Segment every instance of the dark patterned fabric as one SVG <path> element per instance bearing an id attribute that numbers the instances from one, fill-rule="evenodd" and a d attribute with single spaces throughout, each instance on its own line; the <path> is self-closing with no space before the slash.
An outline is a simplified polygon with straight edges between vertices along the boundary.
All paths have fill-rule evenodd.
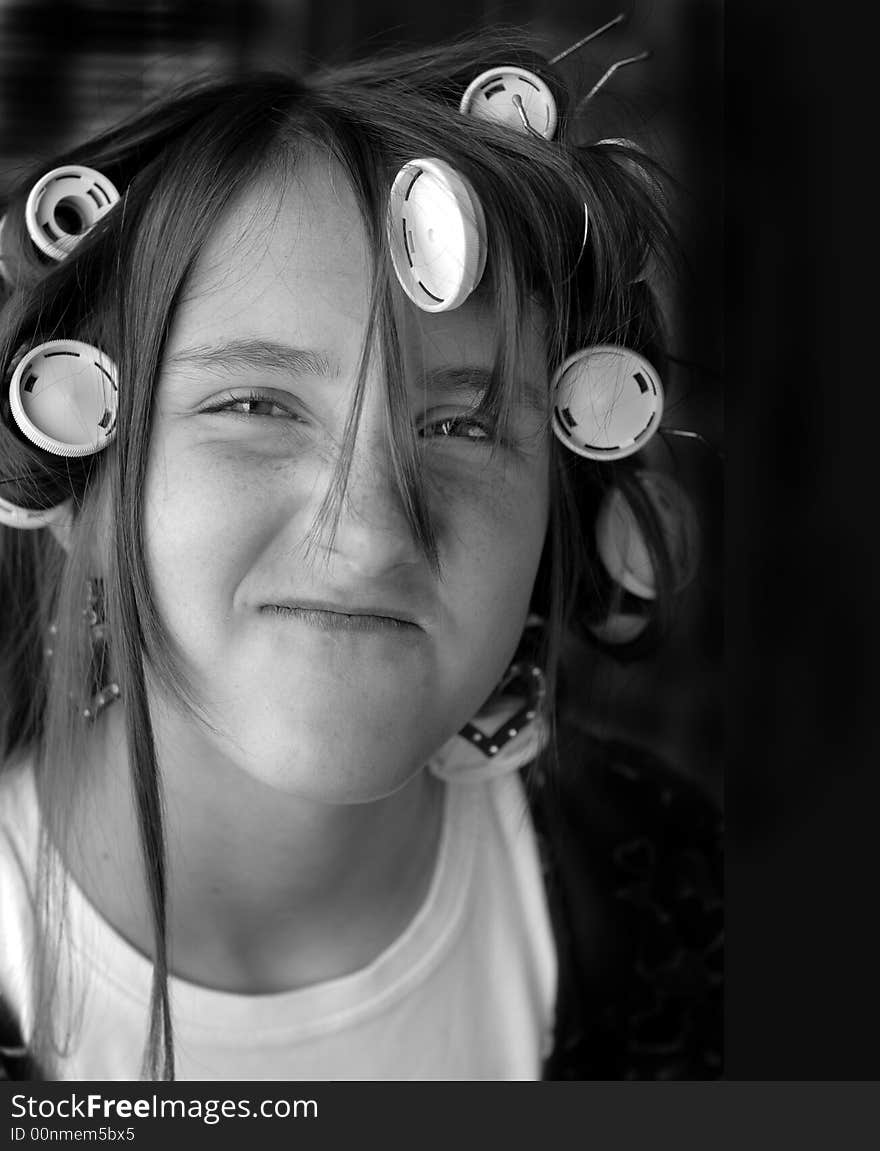
<path id="1" fill-rule="evenodd" d="M 667 1080 L 720 1078 L 722 1068 L 723 903 L 721 814 L 702 790 L 652 754 L 624 743 L 602 741 L 580 731 L 564 730 L 558 735 L 559 770 L 543 778 L 532 766 L 523 772 L 538 839 L 559 960 L 559 984 L 554 1048 L 543 1069 L 544 1079 Z M 41 1077 L 23 1050 L 16 1023 L 0 997 L 0 1078 L 35 1079 Z"/>
<path id="2" fill-rule="evenodd" d="M 639 748 L 570 731 L 559 736 L 559 770 L 546 779 L 525 776 L 543 860 L 560 966 L 555 1049 L 544 1067 L 545 1079 L 655 1080 L 716 1079 L 723 1073 L 723 913 L 722 816 L 704 791 L 655 756 Z"/>

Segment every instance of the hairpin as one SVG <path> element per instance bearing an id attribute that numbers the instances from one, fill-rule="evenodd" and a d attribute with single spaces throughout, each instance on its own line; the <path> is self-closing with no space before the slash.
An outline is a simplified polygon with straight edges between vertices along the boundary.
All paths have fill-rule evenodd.
<path id="1" fill-rule="evenodd" d="M 616 25 L 624 21 L 626 17 L 624 13 L 620 13 L 605 24 L 593 31 L 547 61 L 551 65 L 556 65 L 564 59 L 597 38 Z"/>
<path id="2" fill-rule="evenodd" d="M 579 101 L 574 110 L 573 116 L 577 116 L 583 107 L 593 99 L 598 92 L 616 71 L 622 67 L 648 59 L 652 53 L 648 51 L 644 51 L 634 56 L 625 58 L 612 64 L 585 96 Z"/>

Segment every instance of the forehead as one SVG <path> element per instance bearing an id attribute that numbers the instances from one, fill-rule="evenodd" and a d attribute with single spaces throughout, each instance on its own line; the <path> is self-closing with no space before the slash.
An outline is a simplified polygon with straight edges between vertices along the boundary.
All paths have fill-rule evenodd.
<path id="1" fill-rule="evenodd" d="M 202 339 L 227 338 L 233 332 L 246 328 L 256 336 L 276 336 L 293 330 L 319 333 L 322 328 L 333 328 L 335 338 L 365 323 L 367 303 L 360 290 L 368 273 L 368 251 L 354 196 L 346 182 L 328 165 L 321 179 L 314 157 L 284 180 L 265 178 L 241 195 L 220 221 L 191 274 L 178 316 L 179 325 L 198 331 Z"/>
<path id="2" fill-rule="evenodd" d="M 239 337 L 285 342 L 318 351 L 341 372 L 349 373 L 360 360 L 370 305 L 372 252 L 355 192 L 340 165 L 329 157 L 313 152 L 303 155 L 285 179 L 267 177 L 248 189 L 228 210 L 203 251 L 189 279 L 171 332 L 170 353 L 193 342 L 208 346 Z M 404 352 L 408 359 L 490 363 L 495 349 L 495 322 L 489 297 L 478 291 L 460 308 L 448 313 L 423 313 L 395 286 L 396 314 Z M 524 326 L 524 355 L 531 360 L 530 375 L 539 370 L 543 360 L 539 313 L 535 307 Z"/>

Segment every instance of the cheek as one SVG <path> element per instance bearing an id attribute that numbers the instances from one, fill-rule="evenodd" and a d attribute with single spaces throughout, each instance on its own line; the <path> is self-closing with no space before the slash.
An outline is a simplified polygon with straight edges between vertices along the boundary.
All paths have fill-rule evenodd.
<path id="1" fill-rule="evenodd" d="M 496 464 L 435 478 L 433 508 L 438 525 L 460 562 L 476 567 L 487 574 L 493 569 L 497 579 L 518 581 L 540 554 L 548 521 L 549 482 L 544 461 L 542 457 L 525 463 Z"/>
<path id="2" fill-rule="evenodd" d="M 449 609 L 457 622 L 457 639 L 465 656 L 480 663 L 503 664 L 516 647 L 526 618 L 547 529 L 549 488 L 545 467 L 536 465 L 529 468 L 510 468 L 504 473 L 487 474 L 469 484 L 457 486 L 454 499 L 448 490 L 443 535 L 449 549 L 444 574 L 445 595 Z"/>
<path id="3" fill-rule="evenodd" d="M 144 527 L 147 562 L 157 604 L 172 633 L 197 629 L 197 620 L 228 614 L 233 594 L 253 558 L 264 545 L 270 503 L 264 466 L 260 469 L 219 457 L 217 452 L 175 451 L 173 437 L 156 443 L 144 491 Z"/>

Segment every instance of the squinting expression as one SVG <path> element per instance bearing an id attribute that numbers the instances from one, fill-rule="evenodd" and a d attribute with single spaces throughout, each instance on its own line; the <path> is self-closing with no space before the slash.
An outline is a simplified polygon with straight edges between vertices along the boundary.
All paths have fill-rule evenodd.
<path id="1" fill-rule="evenodd" d="M 369 252 L 354 194 L 341 173 L 324 159 L 302 164 L 283 194 L 270 183 L 255 188 L 230 211 L 201 258 L 175 317 L 159 384 L 145 498 L 147 561 L 159 611 L 216 730 L 199 730 L 209 749 L 271 787 L 329 802 L 363 802 L 399 789 L 478 710 L 502 675 L 521 635 L 547 526 L 549 465 L 545 413 L 523 403 L 514 410 L 511 443 L 493 444 L 493 430 L 469 417 L 479 396 L 477 381 L 492 363 L 494 326 L 485 306 L 473 299 L 452 313 L 425 315 L 401 296 L 399 309 L 413 424 L 423 457 L 441 567 L 435 574 L 412 535 L 390 470 L 381 354 L 372 354 L 349 480 L 334 538 L 314 526 L 334 473 L 362 353 L 369 295 Z M 521 376 L 546 395 L 546 368 L 536 318 Z"/>

